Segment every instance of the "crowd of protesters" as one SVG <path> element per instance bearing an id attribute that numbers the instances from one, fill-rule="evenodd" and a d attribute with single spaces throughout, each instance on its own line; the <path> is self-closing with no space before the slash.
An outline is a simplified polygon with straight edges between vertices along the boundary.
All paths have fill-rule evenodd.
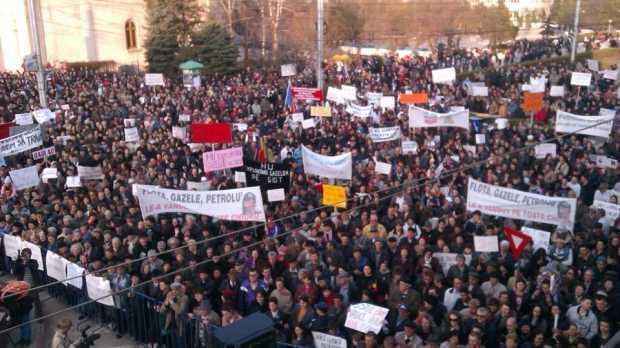
<path id="1" fill-rule="evenodd" d="M 431 69 L 459 64 L 459 56 L 447 49 L 430 57 L 355 57 L 345 68 L 332 62 L 325 67 L 328 86 L 355 85 L 362 105 L 367 91 L 393 95 L 410 91 L 428 93 L 430 103 L 422 107 L 442 113 L 461 105 L 474 112 L 509 118 L 509 126 L 500 130 L 491 119 L 472 126 L 470 131 L 456 128 L 409 129 L 406 108 L 374 109 L 375 117 L 363 119 L 350 116 L 342 105 L 333 105 L 331 117 L 306 130 L 291 120 L 285 101 L 288 80 L 275 71 L 247 69 L 233 76 L 204 78 L 203 87 L 188 89 L 170 77 L 165 87 L 145 87 L 142 76 L 88 71 L 51 71 L 47 96 L 57 121 L 45 127 L 45 146 L 55 146 L 57 155 L 36 162 L 27 154 L 8 157 L 0 172 L 0 233 L 18 236 L 93 271 L 124 263 L 105 272 L 116 292 L 150 279 L 151 283 L 114 297 L 115 307 L 124 308 L 137 291 L 157 299 L 164 326 L 159 335 L 178 334 L 178 321 L 183 317 L 199 318 L 199 323 L 226 326 L 254 312 L 263 312 L 273 319 L 278 340 L 305 347 L 313 346 L 312 331 L 346 338 L 351 347 L 614 347 L 620 340 L 619 288 L 620 223 L 601 210 L 589 208 L 595 199 L 617 204 L 620 187 L 617 168 L 599 168 L 588 156 L 596 154 L 620 160 L 619 134 L 615 130 L 608 139 L 573 135 L 556 140 L 558 155 L 536 160 L 533 150 L 514 151 L 554 136 L 554 116 L 556 109 L 587 116 L 620 106 L 615 83 L 595 73 L 590 88 L 570 86 L 571 71 L 588 71 L 583 63 L 494 64 L 482 73 L 475 71 L 454 84 L 432 84 Z M 247 131 L 233 130 L 234 145 L 243 146 L 245 156 L 284 163 L 290 166 L 291 179 L 284 203 L 266 203 L 267 224 L 215 220 L 208 216 L 169 214 L 144 218 L 132 193 L 133 183 L 185 190 L 188 181 L 205 181 L 211 190 L 239 187 L 230 172 L 203 173 L 202 148 L 172 136 L 172 126 L 188 126 L 179 115 L 191 115 L 191 122 L 247 123 Z M 578 199 L 574 231 L 465 211 L 468 176 L 495 185 L 552 196 Z M 321 185 L 329 180 L 304 174 L 300 148 L 302 144 L 323 155 L 353 153 L 353 180 L 336 182 L 349 188 L 347 210 L 321 206 Z M 7 123 L 17 114 L 38 109 L 35 78 L 29 74 L 0 74 L 0 117 Z M 348 306 L 362 301 L 390 309 L 380 333 L 363 334 L 345 327 Z M 552 232 L 549 248 L 534 249 L 531 243 L 520 258 L 513 258 L 503 233 L 504 225 L 518 229 L 525 225 Z M 523 112 L 521 84 L 545 74 L 548 85 L 564 85 L 564 97 L 545 97 L 544 107 L 533 115 Z M 16 191 L 7 172 L 37 163 L 42 168 L 57 167 L 59 177 L 30 190 Z M 562 54 L 564 41 L 520 42 L 515 51 L 501 60 L 510 63 Z M 399 142 L 373 143 L 368 136 L 368 127 L 401 126 L 403 137 L 419 144 L 415 154 L 403 154 Z M 102 167 L 105 179 L 83 183 L 83 188 L 67 189 L 66 177 L 77 175 L 76 164 Z M 37 285 L 37 265 L 26 252 L 13 265 L 14 276 Z M 473 248 L 473 236 L 498 235 L 502 245 L 498 253 L 478 253 Z M 138 143 L 125 143 L 123 131 L 126 118 L 133 118 L 141 136 Z M 433 254 L 439 252 L 458 253 L 457 261 L 445 272 Z M 471 82 L 486 82 L 489 97 L 472 97 L 467 86 Z M 313 76 L 300 74 L 289 80 L 295 86 L 313 86 Z M 375 160 L 393 164 L 390 176 L 375 173 Z M 297 100 L 294 107 L 309 117 L 309 104 Z M 485 144 L 476 144 L 475 133 L 486 134 Z M 168 273 L 188 266 L 196 266 L 177 274 Z M 27 332 L 21 337 L 24 344 L 30 339 Z M 160 253 L 182 246 L 188 246 L 170 253 Z M 195 343 L 207 347 L 205 338 Z M 197 332 L 207 334 L 204 325 Z"/>

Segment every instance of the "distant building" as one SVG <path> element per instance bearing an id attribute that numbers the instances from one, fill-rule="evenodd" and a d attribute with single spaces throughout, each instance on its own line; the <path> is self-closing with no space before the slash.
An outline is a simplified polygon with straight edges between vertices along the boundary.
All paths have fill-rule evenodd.
<path id="1" fill-rule="evenodd" d="M 524 19 L 529 16 L 531 18 L 543 18 L 549 15 L 551 8 L 553 4 L 553 0 L 505 0 L 504 2 L 510 13 L 512 22 L 516 25 L 519 23 L 519 18 Z M 501 0 L 470 0 L 471 5 L 476 5 L 480 4 L 489 7 L 498 6 Z"/>

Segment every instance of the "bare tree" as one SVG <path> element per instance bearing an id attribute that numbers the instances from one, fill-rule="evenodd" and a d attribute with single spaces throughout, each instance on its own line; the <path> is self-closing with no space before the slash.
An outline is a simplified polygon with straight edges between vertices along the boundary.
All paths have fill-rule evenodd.
<path id="1" fill-rule="evenodd" d="M 221 7 L 225 13 L 227 19 L 226 28 L 230 36 L 231 35 L 232 36 L 234 32 L 233 29 L 233 15 L 235 10 L 237 6 L 237 0 L 219 0 L 219 3 Z"/>
<path id="2" fill-rule="evenodd" d="M 272 33 L 272 49 L 275 53 L 279 48 L 279 28 L 284 7 L 285 0 L 268 0 L 267 4 L 268 6 L 268 12 L 271 25 Z"/>

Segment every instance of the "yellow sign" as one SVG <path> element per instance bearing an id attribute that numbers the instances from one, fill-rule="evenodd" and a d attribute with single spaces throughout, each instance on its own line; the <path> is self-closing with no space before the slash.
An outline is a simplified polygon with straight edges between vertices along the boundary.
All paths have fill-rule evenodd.
<path id="1" fill-rule="evenodd" d="M 345 187 L 334 185 L 322 184 L 323 196 L 323 204 L 341 208 L 346 208 L 347 204 L 346 191 Z"/>
<path id="2" fill-rule="evenodd" d="M 331 117 L 331 108 L 328 106 L 322 106 L 324 107 L 318 106 L 315 106 L 311 107 L 311 113 L 310 111 L 311 116 L 316 117 Z"/>

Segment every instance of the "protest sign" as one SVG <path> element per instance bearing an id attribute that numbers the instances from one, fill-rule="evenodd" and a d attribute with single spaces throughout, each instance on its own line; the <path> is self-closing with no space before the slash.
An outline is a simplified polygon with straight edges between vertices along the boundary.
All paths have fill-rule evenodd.
<path id="1" fill-rule="evenodd" d="M 551 233 L 546 231 L 536 229 L 527 227 L 522 227 L 520 231 L 532 238 L 534 252 L 539 249 L 543 249 L 547 251 L 550 245 L 550 241 Z"/>
<path id="2" fill-rule="evenodd" d="M 213 151 L 203 152 L 203 164 L 205 173 L 221 170 L 229 168 L 234 168 L 243 166 L 243 151 L 242 147 L 235 147 L 235 148 Z"/>
<path id="3" fill-rule="evenodd" d="M 349 306 L 345 323 L 345 327 L 364 333 L 373 332 L 378 334 L 383 326 L 383 322 L 387 316 L 389 309 L 366 303 L 360 303 Z"/>
<path id="4" fill-rule="evenodd" d="M 249 186 L 260 186 L 263 191 L 279 188 L 289 189 L 290 179 L 290 174 L 289 167 L 283 163 L 260 162 L 246 159 L 245 162 L 245 177 Z"/>
<path id="5" fill-rule="evenodd" d="M 112 291 L 110 285 L 110 281 L 102 277 L 98 277 L 90 274 L 86 274 L 85 277 L 88 296 L 91 300 L 96 300 L 96 302 L 109 306 L 114 306 L 114 301 L 112 295 L 111 297 Z"/>
<path id="6" fill-rule="evenodd" d="M 470 177 L 468 183 L 467 204 L 466 202 L 467 211 L 474 211 L 478 210 L 485 214 L 523 220 L 545 223 L 564 227 L 572 230 L 575 221 L 576 205 L 576 199 L 546 196 L 507 188 L 488 184 L 475 180 Z"/>
<path id="7" fill-rule="evenodd" d="M 208 191 L 210 188 L 210 183 L 207 181 L 188 181 L 186 182 L 187 190 L 200 191 Z"/>
<path id="8" fill-rule="evenodd" d="M 614 121 L 614 116 L 582 116 L 558 110 L 556 113 L 556 118 L 555 131 L 558 133 L 574 133 L 594 136 L 608 138 L 612 130 Z"/>
<path id="9" fill-rule="evenodd" d="M 599 116 L 614 116 L 616 115 L 616 111 L 615 109 L 601 108 L 599 110 Z"/>
<path id="10" fill-rule="evenodd" d="M 418 149 L 418 143 L 415 141 L 403 141 L 402 144 L 402 152 L 403 154 L 412 153 L 417 153 Z"/>
<path id="11" fill-rule="evenodd" d="M 552 155 L 550 156 L 555 157 L 557 152 L 557 145 L 554 143 L 543 143 L 545 144 L 540 144 L 535 146 L 534 148 L 535 152 L 535 157 L 538 159 L 543 159 L 547 157 L 547 155 Z"/>
<path id="12" fill-rule="evenodd" d="M 34 160 L 37 160 L 47 158 L 45 157 L 56 155 L 56 150 L 54 146 L 51 146 L 46 148 L 32 152 L 32 156 Z"/>
<path id="13" fill-rule="evenodd" d="M 22 243 L 22 241 L 20 237 L 8 234 L 4 234 L 2 237 L 5 251 L 5 255 L 15 261 L 18 259 L 20 250 Z"/>
<path id="14" fill-rule="evenodd" d="M 237 183 L 246 183 L 247 181 L 246 174 L 245 172 L 235 171 L 235 176 L 234 181 Z"/>
<path id="15" fill-rule="evenodd" d="M 180 115 L 179 116 L 179 122 L 190 122 L 191 120 L 191 115 L 187 114 L 182 114 Z"/>
<path id="16" fill-rule="evenodd" d="M 69 261 L 63 257 L 55 253 L 50 250 L 46 251 L 46 260 L 47 276 L 48 276 L 56 280 L 65 280 L 67 277 L 66 271 L 67 265 Z"/>
<path id="17" fill-rule="evenodd" d="M 544 93 L 546 88 L 546 80 L 545 76 L 542 76 L 538 77 L 530 77 L 530 82 L 529 86 L 528 91 L 532 93 Z"/>
<path id="18" fill-rule="evenodd" d="M 484 86 L 473 86 L 472 89 L 472 95 L 475 96 L 482 96 L 487 97 L 489 92 L 488 87 Z"/>
<path id="19" fill-rule="evenodd" d="M 66 266 L 67 277 L 68 281 L 64 282 L 65 285 L 69 284 L 81 290 L 83 286 L 83 275 L 86 269 L 74 263 L 70 262 Z"/>
<path id="20" fill-rule="evenodd" d="M 305 129 L 314 128 L 315 126 L 315 122 L 314 118 L 310 118 L 302 121 L 302 128 Z"/>
<path id="21" fill-rule="evenodd" d="M 41 178 L 44 183 L 47 183 L 49 179 L 57 179 L 58 177 L 58 172 L 57 168 L 44 168 L 42 174 L 41 173 Z"/>
<path id="22" fill-rule="evenodd" d="M 30 124 L 32 125 L 21 125 L 23 126 L 17 125 L 9 128 L 9 136 L 14 136 L 31 130 L 36 128 L 41 127 L 41 132 L 44 137 L 45 135 L 45 130 L 44 126 L 35 124 Z M 43 140 L 45 141 L 45 137 Z"/>
<path id="23" fill-rule="evenodd" d="M 342 208 L 346 208 L 347 204 L 346 191 L 345 187 L 336 185 L 322 184 L 323 197 L 322 204 Z"/>
<path id="24" fill-rule="evenodd" d="M 392 165 L 388 163 L 385 162 L 375 161 L 375 172 L 381 174 L 390 175 L 391 173 L 391 169 Z"/>
<path id="25" fill-rule="evenodd" d="M 341 179 L 351 180 L 352 174 L 352 158 L 351 153 L 348 153 L 335 156 L 327 156 L 312 152 L 312 151 L 303 145 L 302 146 L 302 153 L 304 172 L 309 175 L 317 175 L 323 177 Z"/>
<path id="26" fill-rule="evenodd" d="M 617 77 L 618 79 L 620 69 L 616 70 L 604 70 L 601 72 L 603 75 L 603 77 L 604 79 L 617 80 Z"/>
<path id="27" fill-rule="evenodd" d="M 297 74 L 296 67 L 296 65 L 294 64 L 284 64 L 286 65 L 281 65 L 281 76 L 284 77 L 293 76 Z"/>
<path id="28" fill-rule="evenodd" d="M 159 73 L 149 73 L 145 74 L 145 85 L 148 86 L 165 86 L 165 84 L 163 74 Z"/>
<path id="29" fill-rule="evenodd" d="M 187 128 L 185 127 L 181 127 L 173 126 L 172 129 L 172 136 L 177 139 L 184 140 L 187 138 Z"/>
<path id="30" fill-rule="evenodd" d="M 598 72 L 599 70 L 599 62 L 596 60 L 591 59 L 587 59 L 586 62 L 589 70 Z"/>
<path id="31" fill-rule="evenodd" d="M 314 117 L 331 117 L 331 108 L 328 106 L 312 106 L 311 108 L 310 115 Z"/>
<path id="32" fill-rule="evenodd" d="M 484 134 L 475 134 L 475 141 L 477 145 L 484 144 L 486 143 L 486 135 Z"/>
<path id="33" fill-rule="evenodd" d="M 278 188 L 280 189 L 275 189 L 267 190 L 267 198 L 269 202 L 273 202 L 284 201 L 285 199 L 285 192 L 283 188 Z"/>
<path id="34" fill-rule="evenodd" d="M 16 170 L 13 170 L 9 172 L 13 185 L 17 191 L 35 187 L 39 185 L 40 179 L 38 174 L 38 170 L 36 165 Z"/>
<path id="35" fill-rule="evenodd" d="M 409 106 L 409 127 L 412 128 L 446 127 L 458 127 L 460 128 L 469 129 L 469 111 L 465 110 L 446 113 L 438 113 L 413 106 Z"/>
<path id="36" fill-rule="evenodd" d="M 135 122 L 136 120 L 132 118 L 125 118 L 123 121 L 125 129 L 126 128 L 136 127 L 135 126 Z"/>
<path id="37" fill-rule="evenodd" d="M 102 180 L 104 179 L 104 175 L 101 166 L 96 166 L 92 167 L 86 166 L 82 166 L 78 164 L 77 168 L 78 174 L 79 177 L 84 180 Z"/>
<path id="38" fill-rule="evenodd" d="M 619 216 L 620 218 L 620 205 L 610 203 L 597 200 L 596 200 L 592 202 L 591 208 L 597 209 L 601 209 L 605 211 L 605 217 L 610 219 L 613 225 L 613 223 Z"/>
<path id="39" fill-rule="evenodd" d="M 293 97 L 298 100 L 315 101 L 321 102 L 323 98 L 322 97 L 322 92 L 320 89 L 316 88 L 294 87 L 291 88 L 291 93 Z"/>
<path id="40" fill-rule="evenodd" d="M 345 100 L 354 101 L 357 99 L 357 91 L 356 87 L 347 85 L 343 85 L 341 86 L 342 96 Z"/>
<path id="41" fill-rule="evenodd" d="M 474 250 L 477 252 L 499 252 L 499 245 L 498 236 L 474 236 Z"/>
<path id="42" fill-rule="evenodd" d="M 615 168 L 617 167 L 618 161 L 614 159 L 601 155 L 590 155 L 589 158 L 597 167 L 604 168 Z"/>
<path id="43" fill-rule="evenodd" d="M 62 106 L 61 104 L 61 109 L 65 111 L 66 111 L 70 110 L 70 106 L 67 104 L 63 104 Z"/>
<path id="44" fill-rule="evenodd" d="M 399 94 L 399 103 L 402 104 L 408 105 L 423 104 L 427 104 L 428 102 L 428 94 L 424 92 L 419 92 L 421 93 Z"/>
<path id="45" fill-rule="evenodd" d="M 80 176 L 68 176 L 66 179 L 66 184 L 67 188 L 77 188 L 82 186 L 81 184 L 81 180 Z"/>
<path id="46" fill-rule="evenodd" d="M 42 145 L 42 137 L 41 128 L 37 126 L 29 130 L 19 134 L 5 138 L 0 141 L 0 156 L 6 157 L 20 153 L 37 147 Z"/>
<path id="47" fill-rule="evenodd" d="M 19 114 L 15 114 L 15 123 L 18 125 L 28 125 L 33 124 L 33 117 L 31 113 L 23 113 Z"/>
<path id="48" fill-rule="evenodd" d="M 55 113 L 51 111 L 48 109 L 40 109 L 32 112 L 32 114 L 39 124 L 43 124 L 47 122 L 55 121 L 55 117 L 56 117 Z"/>
<path id="49" fill-rule="evenodd" d="M 265 221 L 265 216 L 261 192 L 259 187 L 252 187 L 214 191 L 192 191 L 167 189 L 144 185 L 136 185 L 138 199 L 143 218 L 163 213 L 185 213 L 207 215 L 218 219 L 234 221 Z"/>
<path id="50" fill-rule="evenodd" d="M 556 86 L 551 86 L 549 93 L 549 96 L 554 97 L 563 97 L 564 95 L 564 86 L 562 85 L 558 85 Z"/>
<path id="51" fill-rule="evenodd" d="M 230 123 L 212 123 L 208 124 L 204 123 L 191 123 L 191 142 L 203 144 L 205 143 L 216 144 L 228 144 L 232 143 L 232 127 Z"/>
<path id="52" fill-rule="evenodd" d="M 528 92 L 530 93 L 525 93 L 522 106 L 524 112 L 536 112 L 543 108 L 544 100 L 544 93 L 541 92 L 537 93 Z"/>
<path id="53" fill-rule="evenodd" d="M 124 129 L 125 141 L 128 142 L 138 142 L 140 139 L 138 131 L 139 130 L 135 127 L 131 128 L 126 128 Z"/>
<path id="54" fill-rule="evenodd" d="M 367 92 L 366 97 L 367 97 L 367 101 L 369 105 L 378 106 L 380 106 L 380 102 L 382 97 L 383 97 L 383 93 Z"/>
<path id="55" fill-rule="evenodd" d="M 333 102 L 337 104 L 344 104 L 345 100 L 343 91 L 341 89 L 334 87 L 328 87 L 326 100 Z"/>
<path id="56" fill-rule="evenodd" d="M 20 250 L 29 249 L 31 252 L 31 259 L 37 261 L 37 266 L 39 271 L 43 271 L 44 269 L 44 264 L 41 249 L 38 245 L 32 243 L 24 240 L 22 240 Z"/>
<path id="57" fill-rule="evenodd" d="M 498 130 L 505 129 L 509 123 L 508 119 L 504 118 L 497 118 L 495 119 L 495 123 L 496 125 Z"/>
<path id="58" fill-rule="evenodd" d="M 233 130 L 236 130 L 242 132 L 242 131 L 246 131 L 248 128 L 248 124 L 246 123 L 233 123 L 232 126 Z"/>
<path id="59" fill-rule="evenodd" d="M 380 108 L 393 110 L 395 107 L 395 97 L 393 96 L 383 96 L 380 101 L 380 106 L 382 107 Z"/>
<path id="60" fill-rule="evenodd" d="M 457 259 L 458 253 L 433 253 L 433 258 L 436 258 L 442 268 L 445 277 L 447 275 L 450 267 L 457 264 Z M 465 264 L 468 265 L 470 264 L 472 257 L 471 255 L 464 255 L 465 259 Z"/>
<path id="61" fill-rule="evenodd" d="M 293 113 L 292 115 L 291 113 L 292 120 L 295 122 L 303 122 L 304 117 L 303 113 Z"/>
<path id="62" fill-rule="evenodd" d="M 370 106 L 362 106 L 357 104 L 351 103 L 347 108 L 347 112 L 354 116 L 363 118 L 370 117 L 371 115 L 372 107 Z"/>
<path id="63" fill-rule="evenodd" d="M 456 71 L 454 67 L 449 67 L 451 68 L 438 69 L 432 70 L 432 77 L 433 83 L 439 84 L 442 83 L 451 83 L 451 82 L 456 80 Z"/>
<path id="64" fill-rule="evenodd" d="M 399 140 L 401 136 L 401 131 L 400 126 L 395 126 L 391 127 L 376 128 L 370 127 L 369 130 L 369 136 L 373 142 L 377 143 L 382 142 L 386 142 L 395 140 Z"/>
<path id="65" fill-rule="evenodd" d="M 570 84 L 576 86 L 583 86 L 585 87 L 589 86 L 591 82 L 592 74 L 590 73 L 572 72 L 571 76 L 571 80 Z"/>
<path id="66" fill-rule="evenodd" d="M 347 348 L 347 341 L 343 338 L 319 332 L 313 331 L 312 334 L 314 342 L 314 346 L 317 348 Z"/>

